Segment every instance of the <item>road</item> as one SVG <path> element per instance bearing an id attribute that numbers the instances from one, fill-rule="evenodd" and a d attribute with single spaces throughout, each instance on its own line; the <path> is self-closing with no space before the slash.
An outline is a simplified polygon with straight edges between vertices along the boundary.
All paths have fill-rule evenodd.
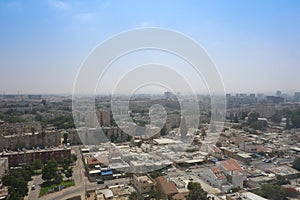
<path id="1" fill-rule="evenodd" d="M 40 185 L 43 181 L 42 179 L 42 175 L 38 175 L 33 177 L 33 181 L 30 181 L 28 184 L 28 190 L 29 188 L 28 196 L 27 196 L 23 199 L 28 200 L 34 200 L 38 199 L 38 198 L 40 191 Z M 34 184 L 36 186 L 35 188 L 37 189 L 33 190 L 32 190 L 31 186 Z"/>

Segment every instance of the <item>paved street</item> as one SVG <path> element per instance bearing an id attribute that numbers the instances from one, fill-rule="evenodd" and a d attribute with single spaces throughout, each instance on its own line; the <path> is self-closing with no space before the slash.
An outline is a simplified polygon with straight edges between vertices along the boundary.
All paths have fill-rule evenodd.
<path id="1" fill-rule="evenodd" d="M 38 198 L 40 191 L 40 185 L 43 181 L 42 179 L 42 175 L 38 175 L 33 177 L 33 181 L 31 181 L 28 183 L 28 187 L 29 191 L 28 196 L 24 199 L 26 200 L 26 199 L 30 200 L 34 200 L 38 199 Z M 34 184 L 36 187 L 36 189 L 35 190 L 31 190 L 31 186 Z"/>

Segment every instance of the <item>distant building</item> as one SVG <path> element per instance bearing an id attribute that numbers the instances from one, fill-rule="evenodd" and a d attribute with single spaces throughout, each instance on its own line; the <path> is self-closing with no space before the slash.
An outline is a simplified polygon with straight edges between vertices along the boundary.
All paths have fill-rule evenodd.
<path id="1" fill-rule="evenodd" d="M 85 126 L 88 128 L 97 128 L 95 127 L 99 126 L 99 121 L 98 123 L 97 114 L 96 116 L 95 112 L 91 111 L 90 112 L 86 112 L 85 115 Z"/>
<path id="2" fill-rule="evenodd" d="M 46 131 L 43 133 L 39 132 L 31 133 L 32 132 L 14 135 L 0 135 L 0 151 L 7 150 L 7 149 L 12 150 L 16 150 L 24 148 L 30 149 L 33 147 L 38 147 L 43 148 L 47 146 L 49 147 L 52 146 L 57 146 L 61 144 L 61 135 L 59 131 L 55 130 L 51 131 Z"/>
<path id="3" fill-rule="evenodd" d="M 250 153 L 256 153 L 257 151 L 257 146 L 256 142 L 251 139 L 247 138 L 242 138 L 242 139 L 239 145 L 238 146 L 240 150 Z"/>
<path id="4" fill-rule="evenodd" d="M 266 103 L 258 103 L 256 106 L 256 110 L 259 114 L 260 117 L 264 117 L 269 118 L 275 114 L 276 113 L 276 109 L 274 104 Z"/>
<path id="5" fill-rule="evenodd" d="M 108 127 L 110 126 L 110 109 L 106 108 L 102 108 L 104 109 L 97 110 L 97 117 L 99 121 L 99 125 L 101 126 Z"/>
<path id="6" fill-rule="evenodd" d="M 4 123 L 0 124 L 0 131 L 1 135 L 16 135 L 25 133 L 40 132 L 41 132 L 41 126 L 40 122 L 23 122 L 21 123 Z"/>
<path id="7" fill-rule="evenodd" d="M 295 92 L 294 97 L 296 100 L 300 100 L 300 92 Z"/>
<path id="8" fill-rule="evenodd" d="M 39 159 L 45 162 L 49 161 L 51 158 L 55 158 L 56 161 L 60 161 L 64 158 L 70 158 L 71 156 L 71 149 L 69 148 L 48 148 L 50 149 L 30 150 L 25 151 L 9 152 L 3 152 L 0 156 L 6 158 L 4 157 L 8 158 L 9 166 L 18 166 L 26 164 L 31 163 L 35 160 Z"/>
<path id="9" fill-rule="evenodd" d="M 67 133 L 68 133 L 68 140 L 71 145 L 77 145 L 82 144 L 81 138 L 80 138 L 78 133 L 76 129 L 69 129 Z"/>
<path id="10" fill-rule="evenodd" d="M 42 95 L 28 95 L 28 99 L 31 100 L 41 100 L 42 99 Z"/>
<path id="11" fill-rule="evenodd" d="M 284 102 L 284 98 L 283 97 L 275 96 L 267 96 L 266 98 L 268 102 L 273 103 L 277 103 L 275 104 L 279 103 L 283 103 Z"/>
<path id="12" fill-rule="evenodd" d="M 221 151 L 222 149 L 223 154 L 231 158 L 247 163 L 247 162 L 251 162 L 252 160 L 252 156 L 251 156 L 252 154 L 241 151 L 240 151 L 236 148 L 220 147 Z"/>
<path id="13" fill-rule="evenodd" d="M 281 97 L 282 96 L 282 92 L 280 91 L 276 91 L 276 95 L 277 97 Z"/>
<path id="14" fill-rule="evenodd" d="M 163 93 L 165 94 L 164 95 L 165 99 L 169 100 L 170 99 L 175 99 L 176 97 L 177 96 L 173 93 L 168 91 Z"/>
<path id="15" fill-rule="evenodd" d="M 221 159 L 223 155 L 221 150 L 215 145 L 211 144 L 207 144 L 203 143 L 202 144 L 200 148 L 200 151 L 208 153 L 214 157 L 220 159 Z"/>
<path id="16" fill-rule="evenodd" d="M 153 190 L 155 185 L 153 180 L 148 176 L 144 175 L 140 176 L 136 175 L 133 175 L 133 183 L 135 187 L 140 194 L 143 194 L 148 193 Z"/>

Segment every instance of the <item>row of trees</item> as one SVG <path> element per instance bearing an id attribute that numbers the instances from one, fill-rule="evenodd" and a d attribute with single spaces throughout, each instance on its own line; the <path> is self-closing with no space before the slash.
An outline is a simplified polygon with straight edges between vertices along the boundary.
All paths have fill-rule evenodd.
<path id="1" fill-rule="evenodd" d="M 73 121 L 73 116 L 69 115 L 60 115 L 55 117 L 51 119 L 44 119 L 41 114 L 36 114 L 35 116 L 35 120 L 40 122 L 43 129 L 44 128 L 49 124 L 52 124 L 54 126 L 58 129 L 64 129 L 75 128 L 74 119 Z"/>

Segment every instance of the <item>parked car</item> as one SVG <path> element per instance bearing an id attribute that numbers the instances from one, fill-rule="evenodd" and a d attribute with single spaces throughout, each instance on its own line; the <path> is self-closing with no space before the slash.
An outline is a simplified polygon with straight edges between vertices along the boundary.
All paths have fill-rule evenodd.
<path id="1" fill-rule="evenodd" d="M 104 184 L 104 180 L 100 179 L 98 179 L 97 182 L 97 184 Z"/>

